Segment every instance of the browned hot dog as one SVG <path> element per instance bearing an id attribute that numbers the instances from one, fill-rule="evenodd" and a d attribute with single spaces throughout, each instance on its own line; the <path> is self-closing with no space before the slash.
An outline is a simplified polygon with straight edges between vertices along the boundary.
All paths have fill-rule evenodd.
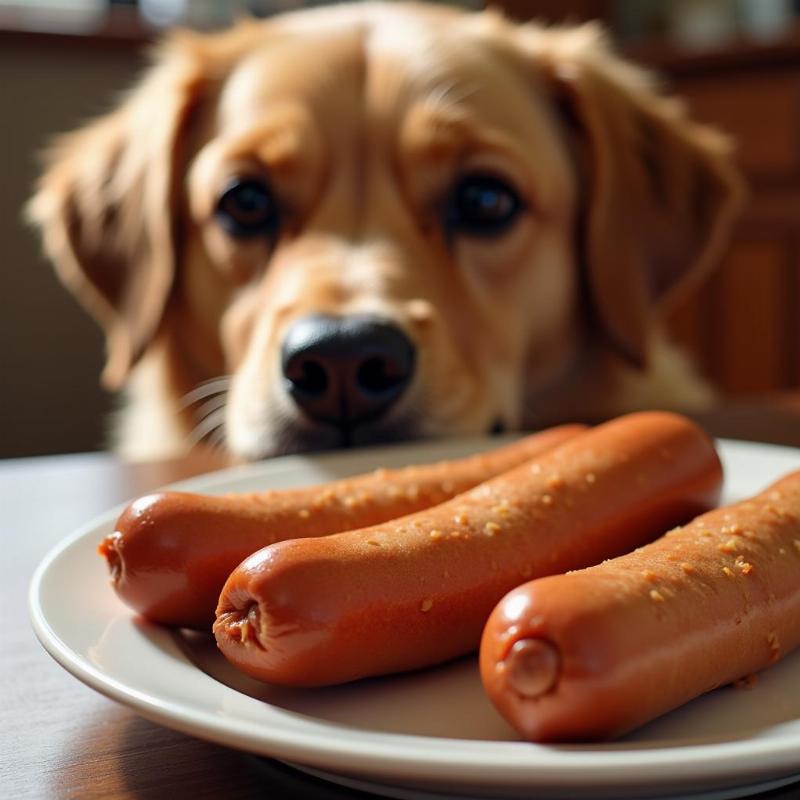
<path id="1" fill-rule="evenodd" d="M 393 470 L 382 470 L 320 486 L 246 494 L 215 496 L 168 492 L 147 496 L 132 503 L 119 518 L 114 532 L 101 543 L 99 551 L 107 560 L 116 592 L 125 603 L 154 622 L 209 630 L 220 591 L 229 574 L 246 556 L 267 545 L 283 539 L 319 536 L 379 523 L 442 502 L 488 478 L 516 466 L 586 430 L 584 425 L 564 425 L 532 434 L 510 444 L 467 458 Z"/>
<path id="2" fill-rule="evenodd" d="M 758 671 L 800 644 L 800 472 L 793 473 L 754 498 L 706 514 L 637 551 L 588 569 L 533 581 L 510 592 L 493 611 L 483 635 L 480 658 L 481 674 L 487 693 L 503 716 L 526 738 L 535 741 L 581 741 L 616 737 L 707 691 Z"/>
<path id="3" fill-rule="evenodd" d="M 716 503 L 721 482 L 721 467 L 711 440 L 683 416 L 655 412 L 630 415 L 598 427 L 520 467 L 434 508 L 382 525 L 320 539 L 279 542 L 249 557 L 230 575 L 220 598 L 214 631 L 223 654 L 235 665 L 258 679 L 294 686 L 324 685 L 433 664 L 477 648 L 485 618 L 504 593 L 526 579 L 598 562 L 604 557 L 625 552 Z"/>

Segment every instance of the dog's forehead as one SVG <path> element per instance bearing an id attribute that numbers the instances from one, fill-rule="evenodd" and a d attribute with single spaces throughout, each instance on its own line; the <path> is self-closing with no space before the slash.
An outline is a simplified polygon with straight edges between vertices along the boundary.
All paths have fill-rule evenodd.
<path id="1" fill-rule="evenodd" d="M 363 142 L 368 141 L 370 158 L 399 157 L 417 169 L 432 160 L 437 165 L 453 163 L 466 152 L 501 151 L 518 165 L 525 161 L 531 183 L 542 187 L 541 205 L 563 207 L 570 192 L 572 170 L 563 140 L 563 130 L 550 94 L 534 63 L 514 46 L 513 27 L 496 16 L 447 11 L 444 16 L 420 14 L 399 3 L 399 12 L 358 15 L 358 6 L 292 15 L 289 22 L 265 25 L 263 37 L 242 53 L 228 78 L 216 109 L 216 134 L 231 141 L 246 141 L 256 151 L 255 141 L 285 133 L 294 159 L 311 165 L 310 150 L 334 154 L 341 171 L 364 160 Z"/>
<path id="2" fill-rule="evenodd" d="M 263 41 L 242 55 L 225 85 L 219 108 L 221 121 L 242 120 L 242 114 L 259 113 L 276 101 L 289 100 L 323 108 L 338 104 L 334 112 L 348 113 L 347 102 L 384 114 L 401 113 L 418 99 L 445 94 L 465 101 L 491 85 L 492 72 L 502 68 L 474 16 L 458 13 L 412 13 L 401 4 L 399 10 L 366 4 L 365 8 L 374 12 L 358 14 L 352 9 L 333 14 L 299 13 L 266 29 Z"/>

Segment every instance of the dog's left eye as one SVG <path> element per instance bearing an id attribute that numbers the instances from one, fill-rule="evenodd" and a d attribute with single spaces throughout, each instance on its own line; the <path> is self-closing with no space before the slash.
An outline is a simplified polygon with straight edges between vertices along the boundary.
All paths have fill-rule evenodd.
<path id="1" fill-rule="evenodd" d="M 225 230 L 234 237 L 249 237 L 274 234 L 278 224 L 278 207 L 272 192 L 264 182 L 254 179 L 238 179 L 230 184 L 220 197 L 215 212 L 215 216 Z"/>
<path id="2" fill-rule="evenodd" d="M 477 236 L 492 236 L 501 234 L 511 226 L 524 206 L 517 194 L 505 181 L 493 176 L 476 174 L 462 177 L 456 185 L 449 200 L 446 215 L 447 226 L 451 232 Z"/>

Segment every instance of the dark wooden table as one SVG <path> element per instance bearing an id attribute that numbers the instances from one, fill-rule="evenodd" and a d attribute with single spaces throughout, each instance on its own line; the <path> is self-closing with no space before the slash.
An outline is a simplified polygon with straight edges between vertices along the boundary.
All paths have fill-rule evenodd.
<path id="1" fill-rule="evenodd" d="M 36 640 L 29 621 L 26 601 L 29 580 L 38 562 L 62 538 L 95 515 L 127 499 L 169 482 L 194 475 L 220 465 L 208 458 L 132 466 L 104 453 L 0 461 L 0 509 L 2 513 L 2 612 L 2 637 L 0 641 L 0 798 L 146 798 L 176 800 L 180 798 L 351 798 L 368 796 L 319 782 L 280 764 L 210 744 L 153 724 L 84 686 L 53 662 Z M 730 411 L 705 418 L 706 427 L 713 433 L 800 445 L 800 416 L 775 408 Z M 784 800 L 800 797 L 800 785 L 760 796 Z"/>

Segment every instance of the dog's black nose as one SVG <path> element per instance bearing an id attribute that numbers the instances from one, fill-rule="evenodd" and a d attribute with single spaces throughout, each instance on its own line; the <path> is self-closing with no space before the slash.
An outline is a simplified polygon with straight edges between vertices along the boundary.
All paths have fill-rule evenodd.
<path id="1" fill-rule="evenodd" d="M 415 348 L 403 331 L 388 320 L 373 316 L 357 315 L 339 317 L 316 315 L 303 318 L 293 324 L 286 333 L 282 348 L 282 368 L 289 393 L 306 414 L 315 419 L 346 430 L 379 417 L 403 394 L 412 379 L 415 363 Z"/>

